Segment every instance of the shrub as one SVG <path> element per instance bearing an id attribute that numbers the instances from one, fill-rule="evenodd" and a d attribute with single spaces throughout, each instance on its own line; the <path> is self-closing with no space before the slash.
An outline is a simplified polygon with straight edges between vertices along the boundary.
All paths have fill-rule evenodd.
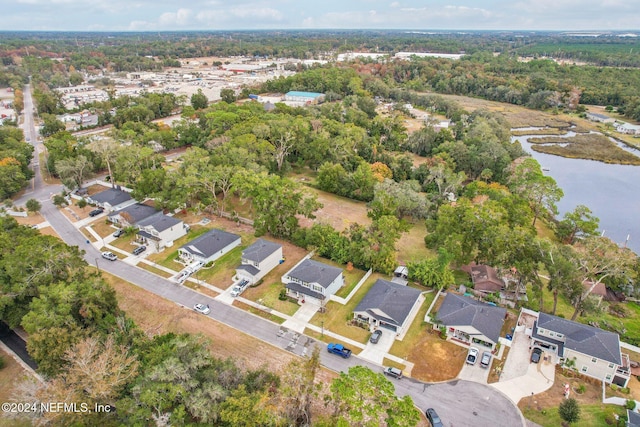
<path id="1" fill-rule="evenodd" d="M 278 299 L 282 301 L 288 300 L 287 299 L 287 294 L 286 289 L 281 289 Z"/>
<path id="2" fill-rule="evenodd" d="M 83 197 L 82 199 L 78 200 L 76 204 L 77 204 L 78 207 L 82 209 L 82 208 L 86 207 L 88 203 L 87 202 Z"/>
<path id="3" fill-rule="evenodd" d="M 632 411 L 635 409 L 636 405 L 636 401 L 632 399 L 628 399 L 625 404 L 625 408 Z"/>
<path id="4" fill-rule="evenodd" d="M 28 212 L 32 212 L 34 213 L 38 212 L 41 208 L 41 203 L 37 200 L 32 198 L 26 201 L 26 207 L 28 211 Z"/>
<path id="5" fill-rule="evenodd" d="M 586 386 L 584 384 L 580 384 L 577 389 L 577 391 L 579 394 L 583 394 L 586 390 Z"/>

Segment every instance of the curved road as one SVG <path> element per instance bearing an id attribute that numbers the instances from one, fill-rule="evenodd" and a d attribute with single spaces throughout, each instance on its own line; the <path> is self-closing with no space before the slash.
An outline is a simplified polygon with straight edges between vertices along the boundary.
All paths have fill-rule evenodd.
<path id="1" fill-rule="evenodd" d="M 446 383 L 428 384 L 408 378 L 393 380 L 398 396 L 410 395 L 417 406 L 423 410 L 429 407 L 435 408 L 447 426 L 484 426 L 488 425 L 511 427 L 525 425 L 524 419 L 516 406 L 503 394 L 489 386 L 457 379 Z M 190 310 L 196 302 L 210 305 L 211 311 L 208 317 L 280 348 L 302 356 L 308 353 L 313 345 L 324 345 L 307 336 L 282 331 L 280 325 L 224 303 L 177 284 L 121 261 L 111 262 L 104 261 L 99 264 L 100 268 L 127 281 Z M 102 260 L 100 252 L 91 245 L 82 234 L 48 199 L 49 189 L 36 183 L 37 192 L 41 197 L 47 195 L 47 199 L 42 202 L 41 214 L 45 217 L 63 241 L 70 245 L 74 245 L 85 251 L 84 259 L 90 264 L 97 264 L 98 260 Z M 351 366 L 364 365 L 375 371 L 381 371 L 381 367 L 355 356 L 346 359 L 321 351 L 321 362 L 325 366 L 336 371 L 346 371 Z M 25 88 L 25 107 L 28 95 Z"/>

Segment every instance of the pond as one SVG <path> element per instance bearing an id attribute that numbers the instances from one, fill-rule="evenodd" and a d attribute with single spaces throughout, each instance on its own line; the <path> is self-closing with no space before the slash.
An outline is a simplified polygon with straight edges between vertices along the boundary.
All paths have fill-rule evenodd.
<path id="1" fill-rule="evenodd" d="M 519 141 L 525 151 L 538 161 L 546 174 L 554 178 L 565 194 L 558 204 L 560 218 L 567 212 L 582 204 L 590 208 L 594 215 L 600 219 L 600 232 L 620 245 L 625 245 L 640 255 L 640 166 L 607 164 L 590 160 L 572 159 L 533 151 L 526 138 L 542 136 L 540 135 L 512 136 L 512 142 Z M 636 150 L 628 149 L 636 154 Z"/>

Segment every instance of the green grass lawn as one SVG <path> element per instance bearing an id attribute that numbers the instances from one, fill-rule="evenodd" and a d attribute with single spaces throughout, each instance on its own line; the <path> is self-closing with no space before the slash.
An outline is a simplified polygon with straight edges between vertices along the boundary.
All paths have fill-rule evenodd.
<path id="1" fill-rule="evenodd" d="M 385 278 L 374 272 L 367 280 L 360 289 L 358 293 L 345 305 L 333 301 L 329 301 L 326 306 L 326 312 L 317 314 L 312 318 L 310 323 L 316 326 L 320 327 L 324 324 L 325 329 L 349 338 L 359 342 L 366 343 L 370 335 L 370 332 L 357 326 L 352 326 L 347 323 L 353 316 L 353 311 L 360 301 L 373 285 L 378 278 Z"/>
<path id="2" fill-rule="evenodd" d="M 139 262 L 136 267 L 146 270 L 164 278 L 168 278 L 172 276 L 172 274 L 171 274 L 147 264 L 143 262 Z"/>
<path id="3" fill-rule="evenodd" d="M 586 405 L 580 404 L 580 419 L 575 423 L 571 424 L 572 427 L 596 427 L 612 425 L 606 422 L 607 418 L 613 419 L 613 413 L 626 416 L 626 410 L 622 407 L 611 405 L 598 404 L 590 405 Z M 558 408 L 556 407 L 539 410 L 533 408 L 525 407 L 522 412 L 526 418 L 544 427 L 554 427 L 561 426 L 563 422 L 558 413 Z"/>
<path id="4" fill-rule="evenodd" d="M 279 281 L 273 281 L 268 284 L 264 283 L 258 286 L 260 292 L 254 293 L 251 299 L 252 300 L 277 311 L 292 316 L 299 308 L 299 304 L 287 300 L 280 300 L 279 297 L 281 290 L 284 289 L 284 284 Z"/>
<path id="5" fill-rule="evenodd" d="M 425 298 L 417 314 L 404 337 L 402 341 L 396 340 L 390 350 L 389 353 L 402 358 L 406 357 L 416 345 L 421 338 L 421 334 L 425 327 L 431 327 L 424 324 L 424 317 L 429 307 L 433 301 L 437 292 L 437 290 L 429 293 L 425 294 Z"/>
<path id="6" fill-rule="evenodd" d="M 254 314 L 258 316 L 274 322 L 280 324 L 284 323 L 285 319 L 282 318 L 274 314 L 272 314 L 256 308 L 252 306 L 248 305 L 234 299 L 233 305 L 244 310 Z"/>
<path id="7" fill-rule="evenodd" d="M 429 257 L 435 257 L 436 255 L 435 251 L 428 249 L 425 245 L 424 239 L 427 234 L 426 226 L 424 221 L 420 220 L 412 224 L 411 228 L 407 233 L 403 233 L 400 239 L 396 242 L 397 258 L 400 263 L 417 262 Z"/>

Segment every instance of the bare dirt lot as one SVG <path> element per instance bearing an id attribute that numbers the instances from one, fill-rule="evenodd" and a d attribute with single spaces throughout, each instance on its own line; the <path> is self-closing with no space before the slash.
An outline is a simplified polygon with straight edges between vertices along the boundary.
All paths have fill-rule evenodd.
<path id="1" fill-rule="evenodd" d="M 321 223 L 329 224 L 336 230 L 341 231 L 347 228 L 353 223 L 358 223 L 365 226 L 369 225 L 372 221 L 367 216 L 366 203 L 360 202 L 345 198 L 310 187 L 307 189 L 316 194 L 319 200 L 324 206 L 314 214 L 318 217 L 315 221 Z M 314 221 L 305 218 L 300 221 L 301 226 L 306 227 L 311 225 Z"/>
<path id="2" fill-rule="evenodd" d="M 429 327 L 425 327 L 419 342 L 411 351 L 408 358 L 409 362 L 416 363 L 411 373 L 412 377 L 423 381 L 432 382 L 436 382 L 450 380 L 456 377 L 459 373 L 463 366 L 468 349 L 446 341 L 439 337 L 439 331 L 434 331 Z"/>

